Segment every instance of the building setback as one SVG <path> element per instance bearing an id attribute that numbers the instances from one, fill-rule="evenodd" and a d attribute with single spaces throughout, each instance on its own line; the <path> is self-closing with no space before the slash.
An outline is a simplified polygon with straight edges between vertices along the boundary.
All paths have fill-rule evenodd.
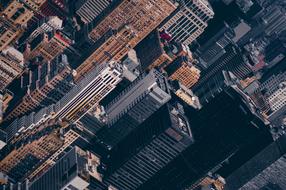
<path id="1" fill-rule="evenodd" d="M 175 59 L 175 60 L 166 67 L 163 69 L 167 72 L 169 79 L 173 80 L 177 80 L 182 84 L 188 88 L 190 88 L 198 82 L 200 77 L 200 73 L 201 71 L 190 62 L 187 57 L 184 57 L 182 56 Z"/>

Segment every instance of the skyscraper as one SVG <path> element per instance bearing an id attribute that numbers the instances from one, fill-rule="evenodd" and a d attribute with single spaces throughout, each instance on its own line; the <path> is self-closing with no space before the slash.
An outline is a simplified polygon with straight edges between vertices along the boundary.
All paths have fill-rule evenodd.
<path id="1" fill-rule="evenodd" d="M 103 176 L 103 183 L 112 189 L 120 190 L 123 189 L 129 190 L 134 189 L 156 189 L 160 187 L 160 183 L 165 183 L 164 180 L 165 176 L 167 180 L 171 180 L 169 172 L 176 162 L 179 166 L 181 161 L 179 158 L 183 155 L 182 154 L 193 142 L 192 134 L 189 127 L 188 122 L 183 113 L 171 106 L 166 107 L 159 114 L 155 114 L 157 118 L 146 122 L 145 125 L 151 127 L 148 129 L 157 128 L 157 133 L 153 133 L 153 139 L 146 138 L 148 139 L 144 146 L 140 147 L 138 151 L 126 162 L 109 176 Z M 159 180 L 156 180 L 158 176 L 163 177 Z M 174 177 L 178 173 L 173 173 Z"/>
<path id="2" fill-rule="evenodd" d="M 231 44 L 228 44 L 225 49 L 225 53 L 221 56 L 211 65 L 206 69 L 202 71 L 200 80 L 192 87 L 193 92 L 199 97 L 202 104 L 204 104 L 214 97 L 217 94 L 222 91 L 225 87 L 225 82 L 223 71 L 229 71 L 233 73 L 238 79 L 242 79 L 246 77 L 252 73 L 249 63 L 246 57 L 244 56 L 239 48 Z"/>
<path id="3" fill-rule="evenodd" d="M 149 74 L 140 76 L 134 81 L 111 102 L 106 107 L 106 112 L 108 124 L 109 127 L 105 127 L 98 131 L 96 135 L 96 143 L 102 157 L 104 169 L 104 164 L 107 164 L 107 171 L 102 171 L 108 173 L 115 168 L 139 146 L 145 140 L 140 137 L 143 133 L 146 140 L 155 132 L 161 129 L 154 129 L 154 130 L 147 125 L 139 127 L 140 125 L 150 117 L 157 118 L 152 115 L 171 99 L 171 98 L 166 79 L 156 70 L 151 70 Z M 129 144 L 132 140 L 133 144 Z"/>
<path id="4" fill-rule="evenodd" d="M 45 107 L 36 112 L 32 112 L 32 113 L 16 119 L 8 126 L 4 126 L 6 132 L 8 137 L 7 141 L 13 141 L 13 143 L 24 140 L 28 136 L 32 135 L 34 133 L 43 126 L 49 125 L 55 123 L 57 123 L 64 127 L 66 127 L 76 122 L 88 112 L 92 108 L 97 105 L 105 96 L 111 92 L 122 79 L 122 69 L 119 64 L 112 62 L 103 64 L 96 68 L 76 85 L 64 96 L 58 101 L 54 104 Z"/>
<path id="5" fill-rule="evenodd" d="M 286 190 L 286 0 L 0 0 L 0 190 L 276 190 Z"/>
<path id="6" fill-rule="evenodd" d="M 251 111 L 245 102 L 241 99 L 241 95 L 231 88 L 229 88 L 218 95 L 198 111 L 185 107 L 185 113 L 189 121 L 195 141 L 183 154 L 185 167 L 180 167 L 176 165 L 172 168 L 172 172 L 177 170 L 183 175 L 176 175 L 177 179 L 181 181 L 181 183 L 175 180 L 169 180 L 163 181 L 167 183 L 160 189 L 169 189 L 171 183 L 178 187 L 173 189 L 204 189 L 203 182 L 206 176 L 219 174 L 221 176 L 227 176 L 233 171 L 239 168 L 244 163 L 252 158 L 256 154 L 273 142 L 272 136 L 268 130 L 268 126 L 254 114 Z M 184 187 L 178 188 L 181 184 Z M 242 174 L 240 179 L 244 177 Z M 155 180 L 153 184 L 157 184 Z M 236 179 L 239 183 L 240 180 Z M 172 174 L 170 179 L 172 179 Z"/>
<path id="7" fill-rule="evenodd" d="M 161 27 L 161 29 L 169 33 L 174 40 L 183 43 L 187 45 L 191 44 L 197 37 L 201 35 L 207 26 L 207 22 L 215 15 L 210 5 L 207 0 L 180 0 L 179 3 L 180 4 L 177 10 L 167 20 Z"/>
<path id="8" fill-rule="evenodd" d="M 283 59 L 286 57 L 286 38 L 282 38 L 284 37 L 280 38 L 277 38 L 277 39 L 270 42 L 265 48 L 265 62 L 270 65 L 274 65 L 278 63 Z"/>
<path id="9" fill-rule="evenodd" d="M 122 77 L 122 68 L 118 63 L 114 62 L 109 62 L 97 66 L 87 75 L 74 86 L 72 90 L 68 93 L 60 100 L 55 104 L 56 110 L 57 110 L 53 116 L 54 118 L 71 123 L 75 122 L 81 118 L 87 112 L 92 108 L 98 104 L 107 94 L 115 88 L 117 84 L 121 81 Z"/>

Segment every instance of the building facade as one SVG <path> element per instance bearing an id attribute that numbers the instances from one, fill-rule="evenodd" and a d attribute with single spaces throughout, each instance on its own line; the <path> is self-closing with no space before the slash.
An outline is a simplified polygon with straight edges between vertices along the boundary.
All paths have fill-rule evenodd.
<path id="1" fill-rule="evenodd" d="M 2 17 L 0 17 L 0 51 L 1 51 L 6 48 L 6 47 L 17 39 L 22 32 L 20 28 L 15 26 L 4 18 Z"/>
<path id="2" fill-rule="evenodd" d="M 102 179 L 96 178 L 104 185 L 112 189 L 157 189 L 158 186 L 154 186 L 154 180 L 158 184 L 164 181 L 156 181 L 156 176 L 160 175 L 165 171 L 165 176 L 167 176 L 168 171 L 173 166 L 171 163 L 178 158 L 185 149 L 193 143 L 192 133 L 191 133 L 188 122 L 183 112 L 179 111 L 177 107 L 173 107 L 168 104 L 164 106 L 150 117 L 143 123 L 139 125 L 137 130 L 141 132 L 138 137 L 136 138 L 129 139 L 130 148 L 132 146 L 140 141 L 144 141 L 139 136 L 144 136 L 145 143 L 137 148 L 137 150 L 132 154 L 126 155 L 126 150 L 122 156 L 123 157 L 128 157 L 126 161 L 116 168 L 114 167 L 112 172 L 107 174 L 103 172 Z M 145 133 L 142 132 L 144 127 Z M 133 131 L 132 135 L 136 135 Z M 111 164 L 116 165 L 112 161 Z M 117 147 L 121 149 L 121 146 Z M 102 159 L 101 162 L 105 162 Z M 109 164 L 107 167 L 111 167 Z M 102 171 L 99 168 L 98 171 Z M 151 137 L 146 137 L 150 135 Z"/>
<path id="3" fill-rule="evenodd" d="M 113 0 L 80 0 L 82 1 L 78 1 L 76 5 L 76 14 L 80 17 L 81 21 L 82 21 L 86 24 L 90 23 L 92 21 L 98 16 L 111 4 Z"/>
<path id="4" fill-rule="evenodd" d="M 168 18 L 166 24 L 165 22 L 161 28 L 170 34 L 174 40 L 185 44 L 186 45 L 190 44 L 201 35 L 207 26 L 208 21 L 215 15 L 210 5 L 207 0 L 181 0 L 179 2 L 180 6 L 173 15 Z"/>
<path id="5" fill-rule="evenodd" d="M 25 89 L 25 95 L 21 99 L 10 106 L 5 114 L 5 120 L 12 120 L 12 119 L 29 113 L 40 107 L 44 107 L 55 103 L 61 99 L 73 86 L 73 78 L 72 73 L 73 71 L 69 65 L 66 55 L 60 55 L 52 61 L 45 63 L 37 68 L 34 72 L 31 71 L 21 77 L 22 83 L 22 88 Z"/>
<path id="6" fill-rule="evenodd" d="M 5 87 L 12 82 L 12 80 L 19 76 L 23 71 L 24 69 L 24 63 L 23 54 L 11 47 L 8 47 L 0 53 L 0 91 L 4 90 Z"/>
<path id="7" fill-rule="evenodd" d="M 286 111 L 286 102 L 284 101 L 286 96 L 286 73 L 285 60 L 283 60 L 280 62 L 271 69 L 266 73 L 264 75 L 260 80 L 261 84 L 259 88 L 262 91 L 265 98 L 270 107 L 271 111 L 267 114 L 270 120 L 273 121 L 281 116 L 283 116 Z"/>
<path id="8" fill-rule="evenodd" d="M 116 63 L 112 62 L 104 64 L 99 67 L 95 68 L 93 72 L 88 75 L 76 85 L 58 101 L 54 104 L 52 104 L 41 109 L 39 111 L 30 113 L 14 120 L 10 125 L 4 126 L 4 130 L 7 134 L 7 141 L 11 142 L 11 144 L 24 140 L 28 136 L 29 136 L 43 126 L 49 125 L 55 123 L 56 123 L 64 127 L 66 127 L 76 122 L 82 118 L 87 112 L 95 106 L 111 91 L 116 87 L 117 83 L 121 82 L 122 76 L 122 71 L 121 67 Z"/>
<path id="9" fill-rule="evenodd" d="M 271 6 L 264 12 L 266 13 L 262 16 L 262 20 L 265 27 L 265 33 L 269 36 L 276 34 L 280 34 L 284 29 L 286 26 L 286 19 L 285 12 L 286 12 L 284 8 L 280 6 Z"/>

